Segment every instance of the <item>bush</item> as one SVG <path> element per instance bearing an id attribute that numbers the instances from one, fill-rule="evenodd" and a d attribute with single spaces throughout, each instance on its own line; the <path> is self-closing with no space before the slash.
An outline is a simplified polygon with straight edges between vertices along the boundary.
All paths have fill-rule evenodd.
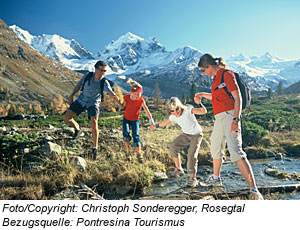
<path id="1" fill-rule="evenodd" d="M 257 145 L 263 136 L 267 134 L 267 130 L 266 130 L 261 126 L 255 123 L 249 122 L 250 121 L 245 121 L 243 124 L 242 134 L 243 138 L 243 145 L 246 146 Z"/>
<path id="2" fill-rule="evenodd" d="M 264 159 L 268 157 L 268 149 L 264 149 L 266 148 L 259 146 L 261 147 L 250 146 L 252 147 L 247 147 L 244 149 L 247 154 L 247 158 L 250 159 Z"/>

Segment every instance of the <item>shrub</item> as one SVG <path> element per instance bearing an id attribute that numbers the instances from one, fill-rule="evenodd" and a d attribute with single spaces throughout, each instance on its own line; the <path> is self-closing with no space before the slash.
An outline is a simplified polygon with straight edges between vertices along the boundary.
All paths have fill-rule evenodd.
<path id="1" fill-rule="evenodd" d="M 263 136 L 267 134 L 267 130 L 266 130 L 261 126 L 255 123 L 249 122 L 250 121 L 245 121 L 243 124 L 242 134 L 243 138 L 243 145 L 246 146 L 257 145 Z"/>
<path id="2" fill-rule="evenodd" d="M 248 159 L 264 159 L 268 157 L 268 149 L 263 148 L 265 147 L 258 146 L 260 147 L 250 146 L 252 147 L 247 147 L 244 149 L 247 154 Z"/>

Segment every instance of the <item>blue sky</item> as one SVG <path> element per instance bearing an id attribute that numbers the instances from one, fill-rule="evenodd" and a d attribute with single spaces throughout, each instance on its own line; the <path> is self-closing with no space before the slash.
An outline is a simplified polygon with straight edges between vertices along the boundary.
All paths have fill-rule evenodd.
<path id="1" fill-rule="evenodd" d="M 205 53 L 211 53 L 217 56 L 222 56 L 226 58 L 233 54 L 237 55 L 241 53 L 248 56 L 262 56 L 267 50 L 277 57 L 300 59 L 300 0 L 253 0 L 249 1 L 237 0 L 220 1 L 186 0 L 89 0 L 82 1 L 78 0 L 53 0 L 49 1 L 31 0 L 1 0 L 0 17 L 9 25 L 15 24 L 35 35 L 44 34 L 58 34 L 69 39 L 74 38 L 93 53 L 103 49 L 106 44 L 129 31 L 143 38 L 154 37 L 170 51 L 189 45 L 194 47 Z"/>

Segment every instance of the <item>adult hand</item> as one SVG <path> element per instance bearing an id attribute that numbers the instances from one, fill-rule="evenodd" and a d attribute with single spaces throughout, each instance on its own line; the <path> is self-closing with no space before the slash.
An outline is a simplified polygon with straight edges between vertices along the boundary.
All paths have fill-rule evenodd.
<path id="1" fill-rule="evenodd" d="M 194 97 L 194 100 L 196 104 L 200 104 L 201 102 L 202 97 L 203 97 L 202 93 L 196 93 Z"/>
<path id="2" fill-rule="evenodd" d="M 118 104 L 120 102 L 120 98 L 116 95 L 115 94 L 114 99 Z"/>
<path id="3" fill-rule="evenodd" d="M 236 131 L 241 130 L 239 129 L 240 127 L 240 121 L 233 120 L 231 126 L 231 132 L 238 132 Z"/>
<path id="4" fill-rule="evenodd" d="M 196 97 L 198 97 L 202 98 L 203 97 L 203 93 L 201 92 L 197 93 L 196 92 L 194 96 Z"/>

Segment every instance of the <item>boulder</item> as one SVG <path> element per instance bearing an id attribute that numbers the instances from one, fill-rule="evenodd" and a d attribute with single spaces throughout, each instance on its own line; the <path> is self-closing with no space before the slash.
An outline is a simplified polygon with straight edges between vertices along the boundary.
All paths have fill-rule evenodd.
<path id="1" fill-rule="evenodd" d="M 69 159 L 69 163 L 75 167 L 78 168 L 79 171 L 84 172 L 86 169 L 87 162 L 86 161 L 84 158 L 77 156 L 70 156 Z"/>
<path id="2" fill-rule="evenodd" d="M 48 141 L 38 150 L 39 152 L 39 153 L 50 158 L 52 158 L 58 155 L 61 155 L 62 150 L 61 146 L 55 143 Z"/>

